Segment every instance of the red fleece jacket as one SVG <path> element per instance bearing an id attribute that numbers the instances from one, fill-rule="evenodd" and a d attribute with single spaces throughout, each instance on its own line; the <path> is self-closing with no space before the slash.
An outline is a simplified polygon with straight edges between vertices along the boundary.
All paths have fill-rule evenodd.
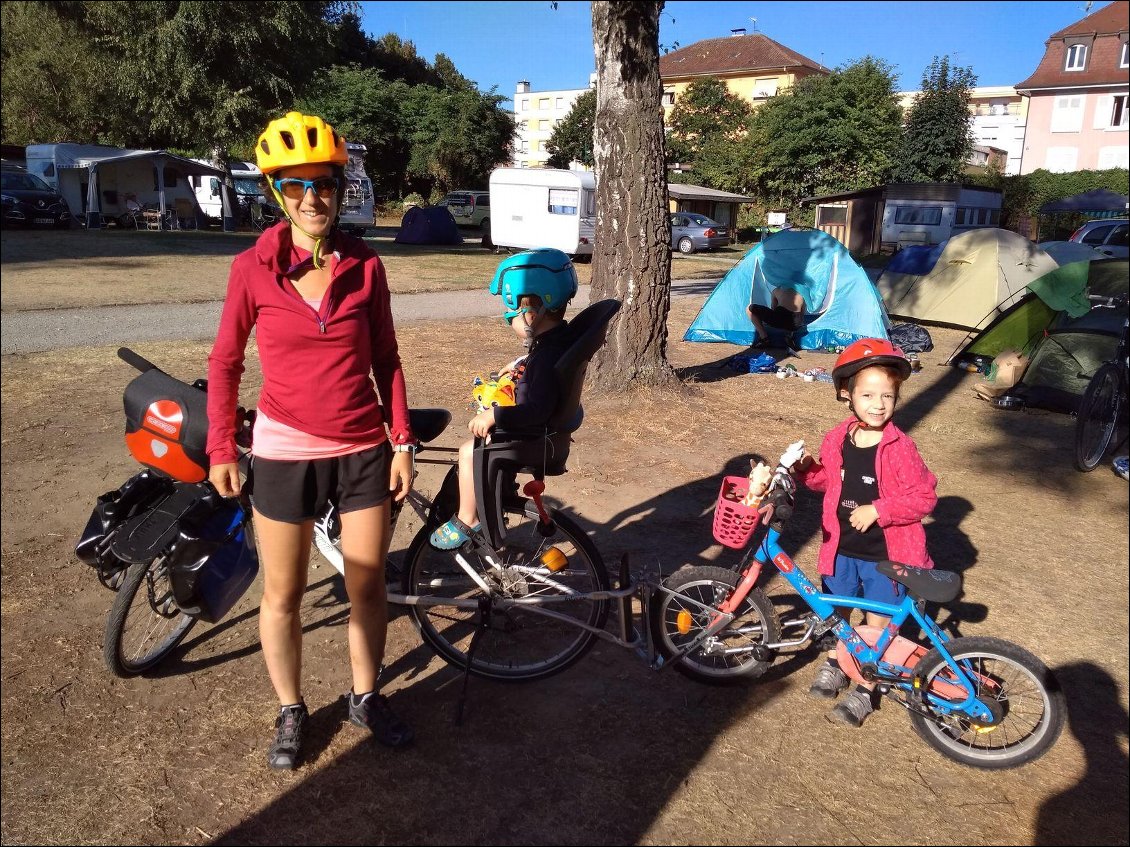
<path id="1" fill-rule="evenodd" d="M 926 549 L 925 531 L 921 521 L 935 508 L 937 478 L 925 465 L 913 440 L 891 423 L 884 428 L 876 454 L 876 477 L 879 497 L 872 504 L 878 513 L 877 523 L 883 530 L 890 559 L 910 566 L 928 569 L 935 566 Z M 813 490 L 825 492 L 822 511 L 823 543 L 819 552 L 819 574 L 832 576 L 840 537 L 840 524 L 836 513 L 842 490 L 843 444 L 850 427 L 857 421 L 852 417 L 831 430 L 825 437 L 820 449 L 819 460 L 799 475 L 799 480 Z"/>
<path id="2" fill-rule="evenodd" d="M 346 441 L 379 440 L 386 432 L 378 391 L 383 399 L 394 444 L 413 441 L 409 423 L 405 383 L 390 309 L 390 295 L 381 259 L 359 239 L 337 233 L 334 242 L 341 256 L 318 312 L 308 305 L 285 275 L 291 258 L 290 225 L 284 221 L 265 231 L 252 248 L 238 255 L 233 262 L 217 337 L 209 358 L 207 404 L 210 423 L 207 450 L 212 464 L 236 461 L 235 412 L 248 338 L 254 326 L 264 384 L 257 405 L 272 419 L 312 435 Z"/>

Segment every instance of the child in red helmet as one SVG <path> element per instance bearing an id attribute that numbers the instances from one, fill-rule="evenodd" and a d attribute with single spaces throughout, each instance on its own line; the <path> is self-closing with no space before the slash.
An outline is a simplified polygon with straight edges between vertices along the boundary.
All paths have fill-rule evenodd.
<path id="1" fill-rule="evenodd" d="M 885 340 L 867 338 L 849 345 L 839 357 L 832 372 L 837 399 L 846 402 L 853 415 L 834 428 L 824 437 L 817 462 L 807 455 L 798 464 L 798 480 L 814 490 L 825 492 L 822 516 L 823 543 L 819 555 L 819 570 L 827 593 L 897 604 L 905 594 L 905 587 L 876 572 L 877 562 L 888 559 L 921 568 L 932 568 L 921 521 L 936 507 L 936 477 L 925 465 L 913 441 L 891 422 L 902 382 L 911 374 L 911 365 L 901 351 Z M 875 708 L 873 686 L 859 685 L 829 713 L 829 718 L 859 727 Z M 809 692 L 814 696 L 833 699 L 851 683 L 839 667 L 834 649 L 819 669 Z M 867 612 L 867 625 L 885 627 L 888 618 Z"/>

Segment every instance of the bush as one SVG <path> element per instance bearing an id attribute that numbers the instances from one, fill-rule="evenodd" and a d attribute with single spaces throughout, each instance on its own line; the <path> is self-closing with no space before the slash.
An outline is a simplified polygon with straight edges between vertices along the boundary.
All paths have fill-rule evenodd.
<path id="1" fill-rule="evenodd" d="M 1002 189 L 1001 227 L 1032 238 L 1036 237 L 1036 221 L 1041 206 L 1045 203 L 1104 187 L 1124 196 L 1130 191 L 1130 170 L 1116 168 L 1105 170 L 1088 170 L 1060 173 L 1039 169 L 1028 174 L 1011 176 L 989 173 L 966 179 L 967 184 Z M 1046 217 L 1040 223 L 1040 239 L 1045 240 L 1068 235 L 1086 216 L 1065 215 L 1054 219 Z"/>

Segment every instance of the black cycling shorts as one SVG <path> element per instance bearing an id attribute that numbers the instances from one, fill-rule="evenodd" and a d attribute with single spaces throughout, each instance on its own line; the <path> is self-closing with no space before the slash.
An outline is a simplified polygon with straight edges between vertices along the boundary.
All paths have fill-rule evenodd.
<path id="1" fill-rule="evenodd" d="M 792 331 L 802 328 L 805 324 L 805 319 L 803 313 L 796 313 L 781 306 L 771 308 L 758 304 L 750 304 L 750 310 L 768 327 L 788 331 Z"/>
<path id="2" fill-rule="evenodd" d="M 312 460 L 277 460 L 252 457 L 249 477 L 252 504 L 258 512 L 269 519 L 289 523 L 299 523 L 316 518 L 329 500 L 335 504 L 341 514 L 380 505 L 390 496 L 391 449 L 387 441 L 375 447 L 338 457 Z"/>

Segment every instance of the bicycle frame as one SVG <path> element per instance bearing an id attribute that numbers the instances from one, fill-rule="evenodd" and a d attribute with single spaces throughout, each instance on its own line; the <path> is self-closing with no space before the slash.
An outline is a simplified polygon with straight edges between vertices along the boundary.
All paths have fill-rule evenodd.
<path id="1" fill-rule="evenodd" d="M 729 613 L 738 606 L 757 581 L 766 560 L 771 561 L 778 571 L 818 617 L 827 630 L 833 632 L 846 647 L 849 654 L 860 666 L 864 678 L 882 685 L 893 686 L 914 694 L 923 693 L 931 708 L 942 713 L 960 713 L 976 721 L 990 723 L 994 720 L 992 713 L 975 695 L 977 688 L 972 678 L 975 673 L 956 662 L 944 645 L 950 640 L 924 611 L 924 603 L 917 602 L 908 594 L 896 605 L 866 599 L 824 593 L 818 590 L 780 545 L 781 528 L 771 525 L 743 573 L 738 587 L 719 609 Z M 943 697 L 932 691 L 921 692 L 921 680 L 915 676 L 914 667 L 886 661 L 883 657 L 903 624 L 912 618 L 926 634 L 932 646 L 942 655 L 955 677 L 946 683 L 962 700 Z M 868 644 L 837 609 L 860 610 L 890 618 L 873 647 Z M 784 645 L 763 645 L 768 648 Z"/>

